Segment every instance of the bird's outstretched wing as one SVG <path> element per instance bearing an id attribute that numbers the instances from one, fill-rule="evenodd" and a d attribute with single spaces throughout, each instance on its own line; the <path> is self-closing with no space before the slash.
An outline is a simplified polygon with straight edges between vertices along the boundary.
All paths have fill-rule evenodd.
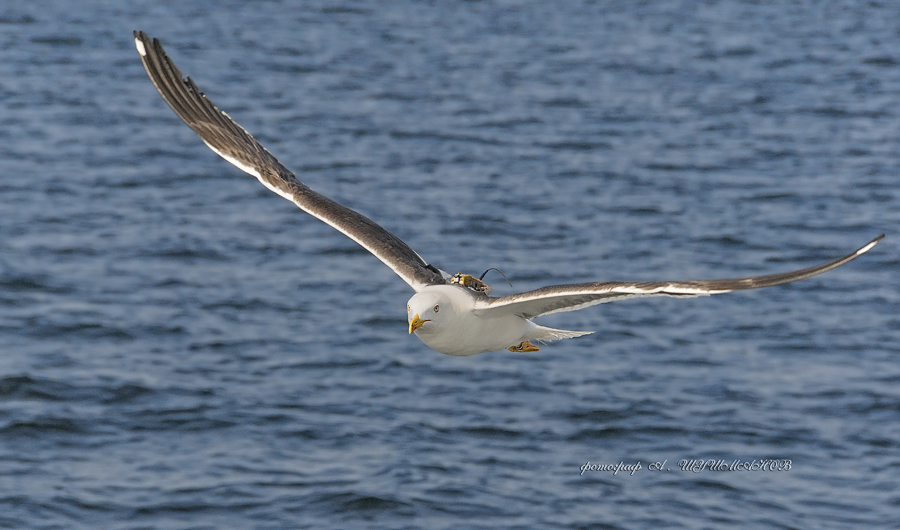
<path id="1" fill-rule="evenodd" d="M 791 272 L 761 276 L 731 279 L 651 282 L 599 282 L 548 286 L 535 290 L 502 297 L 483 297 L 476 301 L 475 314 L 513 314 L 529 319 L 545 314 L 577 310 L 596 304 L 635 297 L 654 296 L 693 297 L 780 285 L 820 274 L 850 261 L 869 250 L 885 236 L 882 234 L 854 252 L 840 258 L 815 266 Z"/>
<path id="2" fill-rule="evenodd" d="M 388 266 L 417 292 L 427 285 L 447 283 L 439 270 L 428 264 L 403 241 L 368 218 L 312 190 L 301 182 L 245 130 L 219 109 L 198 89 L 190 78 L 184 78 L 166 54 L 158 39 L 150 39 L 143 31 L 134 31 L 135 44 L 148 75 L 163 99 L 182 120 L 216 153 L 235 166 L 260 180 L 263 185 L 344 234 L 359 244 Z"/>

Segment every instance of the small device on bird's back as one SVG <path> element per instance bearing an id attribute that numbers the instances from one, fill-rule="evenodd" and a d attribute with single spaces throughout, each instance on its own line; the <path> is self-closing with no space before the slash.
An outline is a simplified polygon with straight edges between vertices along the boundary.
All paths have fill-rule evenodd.
<path id="1" fill-rule="evenodd" d="M 498 269 L 493 267 L 486 270 L 479 278 L 459 272 L 450 278 L 450 283 L 464 286 L 473 291 L 488 295 L 491 293 L 491 289 L 483 280 L 487 273 L 494 270 L 501 274 L 508 283 L 512 286 L 507 277 Z"/>
<path id="2" fill-rule="evenodd" d="M 450 284 L 458 284 L 468 288 L 474 291 L 486 294 L 490 294 L 491 288 L 481 280 L 470 275 L 459 272 L 450 278 Z"/>

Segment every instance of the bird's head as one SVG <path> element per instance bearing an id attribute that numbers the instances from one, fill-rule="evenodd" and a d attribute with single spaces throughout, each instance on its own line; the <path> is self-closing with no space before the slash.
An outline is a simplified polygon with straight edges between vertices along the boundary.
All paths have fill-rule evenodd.
<path id="1" fill-rule="evenodd" d="M 409 301 L 407 307 L 407 311 L 410 335 L 418 330 L 430 331 L 439 329 L 447 312 L 441 310 L 449 308 L 451 301 L 440 293 L 432 292 L 424 292 L 415 294 Z"/>

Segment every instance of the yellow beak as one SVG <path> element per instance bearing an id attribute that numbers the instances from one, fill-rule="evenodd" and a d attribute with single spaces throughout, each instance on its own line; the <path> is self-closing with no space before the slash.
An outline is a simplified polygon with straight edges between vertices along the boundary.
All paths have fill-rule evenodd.
<path id="1" fill-rule="evenodd" d="M 424 323 L 430 321 L 426 319 L 425 320 L 421 319 L 417 313 L 409 323 L 409 334 L 411 334 L 418 329 L 424 325 Z"/>

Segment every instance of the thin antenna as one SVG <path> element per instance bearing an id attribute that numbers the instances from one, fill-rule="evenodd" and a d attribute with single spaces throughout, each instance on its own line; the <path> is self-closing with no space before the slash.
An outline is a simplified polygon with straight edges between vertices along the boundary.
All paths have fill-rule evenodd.
<path id="1" fill-rule="evenodd" d="M 479 281 L 482 281 L 483 279 L 489 271 L 494 270 L 501 274 L 507 282 L 511 288 L 513 286 L 512 285 L 508 278 L 507 278 L 503 272 L 496 268 L 492 267 L 490 268 L 489 268 L 483 273 L 479 279 Z"/>

